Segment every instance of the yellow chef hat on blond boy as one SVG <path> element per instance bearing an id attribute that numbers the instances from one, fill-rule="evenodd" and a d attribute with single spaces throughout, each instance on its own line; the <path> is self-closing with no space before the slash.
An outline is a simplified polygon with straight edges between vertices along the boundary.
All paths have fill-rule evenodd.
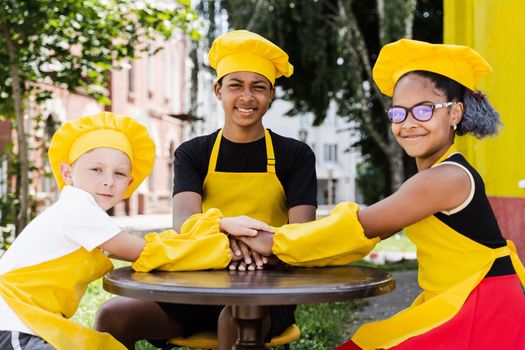
<path id="1" fill-rule="evenodd" d="M 421 41 L 406 39 L 402 39 L 395 42 L 385 45 L 381 50 L 373 69 L 373 79 L 383 94 L 392 96 L 397 81 L 407 72 L 419 70 L 428 71 L 440 74 L 449 78 L 472 90 L 482 77 L 491 73 L 492 69 L 479 53 L 467 46 L 444 44 L 432 44 Z"/>
<path id="2" fill-rule="evenodd" d="M 127 155 L 131 162 L 131 175 L 133 179 L 123 197 L 128 198 L 151 172 L 153 166 L 155 154 L 155 145 L 146 128 L 131 117 L 119 115 L 108 112 L 101 113 L 68 121 L 59 128 L 53 136 L 50 145 L 48 155 L 54 176 L 60 189 L 64 188 L 65 182 L 60 172 L 60 165 L 63 161 L 70 165 L 83 154 L 97 148 L 113 148 L 121 151 Z"/>
<path id="3" fill-rule="evenodd" d="M 283 76 L 288 77 L 293 74 L 293 67 L 289 62 L 288 55 L 280 48 L 272 42 L 257 34 L 246 30 L 237 30 L 223 34 L 215 39 L 209 52 L 209 59 L 211 67 L 217 70 L 217 80 L 230 73 L 243 71 L 259 73 L 267 78 L 273 85 L 276 78 Z"/>

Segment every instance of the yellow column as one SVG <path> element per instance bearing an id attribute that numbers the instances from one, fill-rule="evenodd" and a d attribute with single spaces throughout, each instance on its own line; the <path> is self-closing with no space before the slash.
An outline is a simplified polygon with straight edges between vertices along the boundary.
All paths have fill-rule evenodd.
<path id="1" fill-rule="evenodd" d="M 444 0 L 444 43 L 468 45 L 477 50 L 494 68 L 493 74 L 481 82 L 478 88 L 488 95 L 489 100 L 499 113 L 504 124 L 497 137 L 485 139 L 481 141 L 469 136 L 457 138 L 458 148 L 481 174 L 485 181 L 488 196 L 525 198 L 525 189 L 518 188 L 518 181 L 525 178 L 525 0 Z"/>

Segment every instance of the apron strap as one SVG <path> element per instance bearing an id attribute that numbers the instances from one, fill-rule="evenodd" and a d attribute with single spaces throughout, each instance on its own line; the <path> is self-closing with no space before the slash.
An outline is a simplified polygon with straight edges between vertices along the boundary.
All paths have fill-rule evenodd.
<path id="1" fill-rule="evenodd" d="M 265 128 L 265 141 L 266 145 L 267 161 L 267 172 L 270 173 L 275 174 L 276 172 L 275 167 L 276 161 L 275 163 L 275 158 L 273 146 L 271 138 L 269 131 Z"/>
<path id="2" fill-rule="evenodd" d="M 210 157 L 207 174 L 215 173 L 216 172 L 216 168 L 219 150 L 222 137 L 222 129 L 220 129 L 215 140 Z"/>
<path id="3" fill-rule="evenodd" d="M 267 172 L 274 174 L 276 173 L 275 166 L 275 159 L 274 150 L 270 134 L 266 128 L 264 131 L 266 148 L 267 158 Z M 215 173 L 216 171 L 217 162 L 222 136 L 222 128 L 218 133 L 217 137 L 214 143 L 210 157 L 207 174 Z"/>

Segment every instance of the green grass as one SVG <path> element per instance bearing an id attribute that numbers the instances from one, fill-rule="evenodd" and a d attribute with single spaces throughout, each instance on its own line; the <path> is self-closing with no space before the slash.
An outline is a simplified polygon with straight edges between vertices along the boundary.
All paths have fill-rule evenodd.
<path id="1" fill-rule="evenodd" d="M 352 334 L 346 334 L 347 325 L 357 321 L 355 317 L 355 312 L 367 304 L 361 300 L 354 300 L 352 301 L 321 304 L 299 305 L 296 312 L 297 323 L 301 330 L 302 335 L 299 340 L 291 344 L 291 349 L 296 350 L 317 350 L 332 349 L 348 340 Z"/>
<path id="2" fill-rule="evenodd" d="M 374 249 L 374 251 L 384 251 L 407 252 L 415 252 L 417 247 L 411 242 L 403 231 L 399 231 L 401 232 L 395 234 L 388 238 L 384 240 L 380 241 Z"/>

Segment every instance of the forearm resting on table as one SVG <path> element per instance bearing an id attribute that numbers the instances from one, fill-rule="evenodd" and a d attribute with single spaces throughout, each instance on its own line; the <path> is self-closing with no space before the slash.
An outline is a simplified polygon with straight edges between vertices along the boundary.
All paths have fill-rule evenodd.
<path id="1" fill-rule="evenodd" d="M 145 236 L 146 245 L 140 256 L 131 266 L 137 271 L 148 271 L 155 269 L 173 271 L 213 269 L 225 268 L 231 260 L 228 237 L 219 230 L 219 224 L 222 214 L 216 209 L 210 209 L 205 213 L 193 215 L 182 225 L 180 235 L 171 229 L 160 233 L 150 233 Z"/>
<path id="2" fill-rule="evenodd" d="M 344 265 L 359 260 L 368 254 L 379 241 L 378 237 L 370 239 L 365 236 L 363 228 L 359 222 L 357 215 L 359 208 L 357 204 L 348 202 L 338 204 L 332 211 L 330 215 L 315 221 L 301 224 L 289 224 L 277 229 L 273 238 L 273 253 L 281 260 L 291 265 L 304 266 Z"/>
<path id="3" fill-rule="evenodd" d="M 100 248 L 108 252 L 111 256 L 121 260 L 130 261 L 135 261 L 140 255 L 144 248 L 145 244 L 144 240 L 140 237 L 126 232 L 121 232 L 109 240 L 104 243 L 100 245 Z"/>

